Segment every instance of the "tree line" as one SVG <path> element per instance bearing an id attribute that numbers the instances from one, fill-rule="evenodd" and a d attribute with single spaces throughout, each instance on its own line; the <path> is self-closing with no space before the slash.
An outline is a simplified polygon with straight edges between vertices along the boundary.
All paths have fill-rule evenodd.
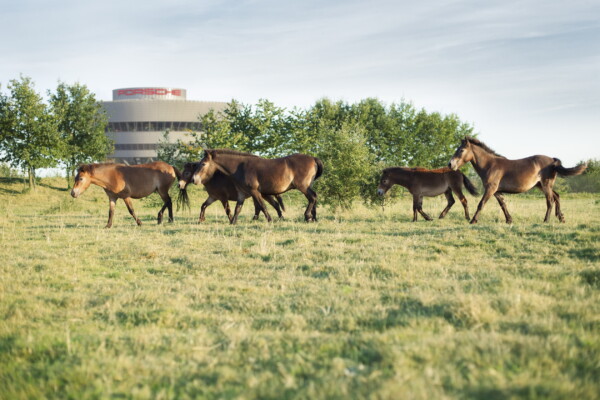
<path id="1" fill-rule="evenodd" d="M 345 208 L 350 207 L 353 201 L 360 198 L 369 204 L 377 200 L 374 190 L 382 167 L 398 165 L 407 166 L 438 167 L 445 166 L 462 138 L 473 133 L 473 127 L 453 114 L 447 115 L 415 108 L 411 103 L 403 101 L 387 105 L 374 98 L 369 98 L 353 104 L 322 99 L 306 109 L 293 109 L 289 111 L 267 100 L 261 100 L 254 106 L 232 101 L 223 112 L 212 111 L 201 117 L 202 132 L 191 132 L 192 142 L 169 143 L 167 135 L 159 147 L 159 158 L 175 164 L 201 159 L 203 148 L 231 148 L 268 157 L 276 157 L 299 152 L 313 155 L 320 158 L 325 166 L 325 173 L 315 184 L 320 196 L 320 202 Z"/>
<path id="2" fill-rule="evenodd" d="M 65 169 L 67 179 L 70 185 L 75 168 L 80 164 L 103 160 L 113 151 L 113 144 L 105 134 L 108 118 L 100 102 L 96 100 L 95 95 L 84 85 L 78 83 L 70 84 L 59 82 L 55 91 L 48 91 L 46 100 L 36 91 L 31 77 L 22 77 L 9 81 L 6 94 L 0 90 L 0 160 L 11 167 L 26 171 L 30 188 L 36 188 L 36 170 L 60 166 Z"/>

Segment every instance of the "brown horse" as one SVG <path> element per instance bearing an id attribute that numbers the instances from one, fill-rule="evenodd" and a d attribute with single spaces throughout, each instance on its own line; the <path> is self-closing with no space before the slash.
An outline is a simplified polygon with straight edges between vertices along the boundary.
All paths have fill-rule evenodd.
<path id="1" fill-rule="evenodd" d="M 230 222 L 232 217 L 228 201 L 236 201 L 238 198 L 238 191 L 235 186 L 230 177 L 217 170 L 211 178 L 203 183 L 209 196 L 203 204 L 202 204 L 198 222 L 205 221 L 205 211 L 207 207 L 217 200 L 221 201 Z M 197 185 L 199 182 L 193 179 L 195 172 L 201 163 L 199 162 L 191 162 L 184 165 L 179 182 L 179 186 L 180 190 L 184 191 L 188 184 L 192 182 Z M 285 211 L 283 200 L 278 194 L 275 201 L 271 195 L 263 195 L 264 199 L 275 208 L 279 218 L 283 218 L 282 210 Z M 255 211 L 254 220 L 258 220 L 261 209 L 255 202 Z"/>
<path id="2" fill-rule="evenodd" d="M 477 139 L 469 137 L 465 137 L 448 164 L 451 169 L 456 170 L 466 163 L 471 162 L 474 168 L 482 180 L 485 192 L 470 223 L 477 223 L 479 214 L 485 204 L 491 197 L 495 196 L 505 216 L 507 223 L 512 223 L 512 218 L 509 214 L 502 193 L 523 193 L 536 186 L 546 195 L 547 209 L 544 222 L 548 222 L 551 214 L 553 204 L 556 203 L 556 216 L 560 222 L 566 222 L 560 208 L 560 196 L 552 189 L 557 175 L 570 176 L 582 174 L 588 165 L 581 164 L 571 168 L 564 168 L 559 159 L 542 155 L 538 155 L 516 160 L 510 160 L 496 153 L 483 143 Z"/>
<path id="3" fill-rule="evenodd" d="M 422 206 L 423 196 L 432 197 L 438 196 L 442 194 L 446 196 L 448 203 L 446 207 L 439 216 L 440 219 L 445 217 L 448 212 L 455 202 L 452 192 L 456 194 L 463 205 L 466 219 L 469 220 L 469 216 L 467 200 L 462 192 L 463 184 L 472 195 L 477 195 L 477 191 L 474 185 L 465 175 L 458 171 L 453 171 L 448 168 L 435 169 L 392 167 L 383 170 L 377 193 L 382 196 L 395 184 L 405 187 L 413 195 L 413 222 L 416 222 L 419 212 L 426 220 L 431 221 L 431 217 L 423 211 Z"/>
<path id="4" fill-rule="evenodd" d="M 133 208 L 131 199 L 137 199 L 146 197 L 157 191 L 164 203 L 157 216 L 158 224 L 162 222 L 164 210 L 168 208 L 169 222 L 173 222 L 172 202 L 168 192 L 175 179 L 181 176 L 180 172 L 175 168 L 161 161 L 151 163 L 130 166 L 128 165 L 111 163 L 82 165 L 78 168 L 74 186 L 71 192 L 72 197 L 77 198 L 92 184 L 102 187 L 109 198 L 109 216 L 106 228 L 110 228 L 112 224 L 116 202 L 119 198 L 123 199 L 130 213 L 138 225 L 143 224 L 136 215 Z"/>
<path id="5" fill-rule="evenodd" d="M 201 183 L 211 178 L 217 170 L 231 177 L 238 191 L 238 198 L 231 224 L 235 224 L 244 201 L 247 195 L 252 196 L 254 201 L 258 204 L 270 223 L 271 219 L 263 201 L 263 195 L 278 195 L 292 189 L 297 189 L 305 195 L 309 202 L 304 214 L 306 221 L 316 221 L 316 210 L 317 194 L 312 190 L 311 185 L 323 172 L 323 164 L 318 158 L 302 154 L 295 154 L 285 157 L 274 159 L 267 159 L 246 153 L 225 149 L 205 150 L 205 155 L 194 175 L 194 179 Z"/>

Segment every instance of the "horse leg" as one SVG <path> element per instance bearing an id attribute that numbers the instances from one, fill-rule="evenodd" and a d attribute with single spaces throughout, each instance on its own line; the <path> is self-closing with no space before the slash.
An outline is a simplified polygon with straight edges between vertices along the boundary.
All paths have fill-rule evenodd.
<path id="1" fill-rule="evenodd" d="M 272 222 L 272 219 L 269 214 L 265 204 L 264 203 L 263 198 L 261 194 L 258 190 L 252 190 L 251 193 L 253 199 L 258 205 L 265 216 L 268 222 Z"/>
<path id="2" fill-rule="evenodd" d="M 455 193 L 459 199 L 459 200 L 463 206 L 465 214 L 465 217 L 467 221 L 470 219 L 468 208 L 468 203 L 466 198 L 462 192 L 463 191 L 459 190 L 455 192 Z"/>
<path id="3" fill-rule="evenodd" d="M 316 192 L 310 188 L 309 189 L 312 193 L 314 197 L 314 200 L 313 205 L 311 210 L 312 216 L 313 221 L 317 222 L 317 200 L 318 196 Z"/>
<path id="4" fill-rule="evenodd" d="M 439 217 L 439 219 L 440 219 L 444 218 L 455 202 L 455 200 L 452 194 L 452 190 L 449 188 L 444 194 L 447 199 L 448 203 L 446 207 L 442 212 Z"/>
<path id="5" fill-rule="evenodd" d="M 173 222 L 172 200 L 171 199 L 169 195 L 168 190 L 164 192 L 160 191 L 158 192 L 164 203 L 162 208 L 161 209 L 158 214 L 157 219 L 158 224 L 161 224 L 162 222 L 164 210 L 168 208 L 169 218 L 169 222 Z"/>
<path id="6" fill-rule="evenodd" d="M 552 208 L 554 204 L 554 192 L 549 184 L 546 182 L 547 183 L 542 183 L 540 186 L 545 195 L 546 199 L 547 206 L 547 210 L 545 215 L 544 222 L 549 222 L 550 216 L 552 212 Z"/>
<path id="7" fill-rule="evenodd" d="M 283 215 L 279 204 L 271 195 L 264 195 L 263 197 L 276 211 L 280 219 L 283 219 Z"/>
<path id="8" fill-rule="evenodd" d="M 422 208 L 423 196 L 421 195 L 418 196 L 418 201 L 417 210 L 427 221 L 431 221 L 433 220 L 428 214 L 424 212 Z"/>
<path id="9" fill-rule="evenodd" d="M 507 207 L 502 194 L 498 192 L 494 194 L 505 216 L 506 222 L 506 223 L 511 224 L 513 221 L 507 209 Z"/>
<path id="10" fill-rule="evenodd" d="M 313 203 L 309 213 L 311 213 L 313 222 L 317 222 L 317 192 L 316 192 L 311 188 L 307 188 L 309 189 L 305 189 L 313 196 Z"/>
<path id="11" fill-rule="evenodd" d="M 559 220 L 560 222 L 564 223 L 565 221 L 564 215 L 562 213 L 560 207 L 560 198 L 559 194 L 555 191 L 553 189 L 552 193 L 553 192 L 555 204 L 555 208 L 556 216 Z"/>
<path id="12" fill-rule="evenodd" d="M 473 217 L 470 223 L 474 224 L 478 222 L 478 217 L 487 201 L 493 196 L 497 189 L 498 185 L 497 184 L 495 185 L 490 185 L 486 186 L 484 194 L 478 205 L 476 212 Z"/>
<path id="13" fill-rule="evenodd" d="M 418 198 L 417 196 L 413 194 L 413 218 L 412 222 L 416 222 L 418 218 L 417 210 L 418 208 Z"/>
<path id="14" fill-rule="evenodd" d="M 253 198 L 253 202 L 255 211 L 254 213 L 253 220 L 258 220 L 260 215 L 261 209 L 257 201 Z"/>
<path id="15" fill-rule="evenodd" d="M 246 197 L 243 193 L 238 191 L 238 196 L 236 206 L 234 212 L 234 214 L 230 221 L 230 225 L 231 223 L 232 225 L 237 223 L 237 219 L 240 212 L 244 203 Z"/>
<path id="16" fill-rule="evenodd" d="M 116 202 L 118 198 L 115 196 L 109 195 L 109 215 L 107 224 L 104 228 L 111 228 L 113 221 L 114 214 Z"/>
<path id="17" fill-rule="evenodd" d="M 229 221 L 231 222 L 232 217 L 230 208 L 229 203 L 227 200 L 223 200 L 222 202 L 227 216 Z"/>
<path id="18" fill-rule="evenodd" d="M 314 221 L 313 216 L 313 207 L 315 207 L 316 203 L 316 194 L 311 188 L 307 187 L 306 189 L 302 190 L 298 189 L 305 195 L 308 201 L 308 204 L 306 209 L 304 213 L 305 218 L 305 222 L 307 222 Z M 314 215 L 315 217 L 316 215 L 316 210 Z"/>
<path id="19" fill-rule="evenodd" d="M 205 211 L 207 207 L 213 203 L 216 199 L 211 196 L 209 196 L 201 206 L 198 222 L 199 223 L 205 221 Z M 224 206 L 225 208 L 225 204 L 224 202 Z"/>
<path id="20" fill-rule="evenodd" d="M 141 226 L 142 224 L 141 220 L 138 219 L 136 215 L 132 204 L 131 198 L 125 198 L 123 199 L 127 207 L 129 212 L 136 222 L 138 226 Z"/>

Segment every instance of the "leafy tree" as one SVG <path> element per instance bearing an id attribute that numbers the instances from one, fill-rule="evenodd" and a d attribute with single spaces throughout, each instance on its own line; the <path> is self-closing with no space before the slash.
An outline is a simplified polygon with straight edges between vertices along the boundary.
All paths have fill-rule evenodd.
<path id="1" fill-rule="evenodd" d="M 170 140 L 169 132 L 168 130 L 163 133 L 162 140 L 158 143 L 157 154 L 158 159 L 172 165 L 181 167 L 185 163 L 191 161 L 196 161 L 202 158 L 203 149 L 205 145 L 202 139 L 202 134 L 197 132 L 189 132 L 188 134 L 193 137 L 191 141 L 183 141 L 180 139 L 173 143 Z"/>
<path id="2" fill-rule="evenodd" d="M 315 182 L 316 190 L 319 195 L 319 201 L 334 208 L 350 208 L 354 200 L 358 199 L 365 186 L 370 185 L 375 169 L 373 155 L 366 145 L 366 137 L 364 128 L 357 124 L 343 123 L 339 129 L 328 127 L 323 128 L 311 154 L 315 155 L 321 159 L 324 165 L 324 174 Z"/>
<path id="3" fill-rule="evenodd" d="M 66 168 L 66 177 L 69 185 L 71 184 L 74 171 L 79 164 L 104 160 L 113 150 L 113 143 L 105 134 L 108 118 L 102 106 L 86 86 L 78 83 L 70 85 L 60 82 L 55 93 L 49 93 L 50 99 L 50 105 L 54 114 L 58 120 L 58 127 L 61 140 L 60 159 Z"/>
<path id="4" fill-rule="evenodd" d="M 9 95 L 0 94 L 0 125 L 2 133 L 0 160 L 8 163 L 13 167 L 22 169 L 27 171 L 30 188 L 35 188 L 35 169 L 55 166 L 60 155 L 60 138 L 58 132 L 58 122 L 43 101 L 42 97 L 35 92 L 33 83 L 30 78 L 21 76 L 19 80 L 11 80 L 8 85 Z"/>

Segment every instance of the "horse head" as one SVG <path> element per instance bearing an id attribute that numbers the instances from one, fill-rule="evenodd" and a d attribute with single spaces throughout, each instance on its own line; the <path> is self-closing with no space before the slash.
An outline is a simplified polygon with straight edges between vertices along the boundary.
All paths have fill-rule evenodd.
<path id="1" fill-rule="evenodd" d="M 75 177 L 74 185 L 71 192 L 71 197 L 76 198 L 82 194 L 89 187 L 91 183 L 94 170 L 94 166 L 91 164 L 85 164 L 87 165 L 82 165 L 78 168 L 77 173 Z"/>
<path id="2" fill-rule="evenodd" d="M 209 150 L 205 150 L 205 155 L 203 159 L 198 163 L 193 173 L 192 180 L 196 185 L 209 181 L 217 170 L 218 168 L 217 164 L 213 161 L 213 151 Z"/>
<path id="3" fill-rule="evenodd" d="M 379 184 L 377 189 L 377 193 L 379 196 L 383 196 L 393 185 L 393 181 L 392 183 L 389 176 L 389 172 L 387 170 L 383 170 L 383 173 Z"/>
<path id="4" fill-rule="evenodd" d="M 471 147 L 472 146 L 468 138 L 464 138 L 456 150 L 448 165 L 449 168 L 455 171 L 459 169 L 463 165 L 469 162 L 473 159 L 473 153 Z"/>
<path id="5" fill-rule="evenodd" d="M 178 183 L 181 190 L 184 190 L 188 184 L 192 182 L 193 176 L 200 164 L 200 162 L 189 162 L 184 165 L 183 171 L 181 172 L 181 177 Z"/>

